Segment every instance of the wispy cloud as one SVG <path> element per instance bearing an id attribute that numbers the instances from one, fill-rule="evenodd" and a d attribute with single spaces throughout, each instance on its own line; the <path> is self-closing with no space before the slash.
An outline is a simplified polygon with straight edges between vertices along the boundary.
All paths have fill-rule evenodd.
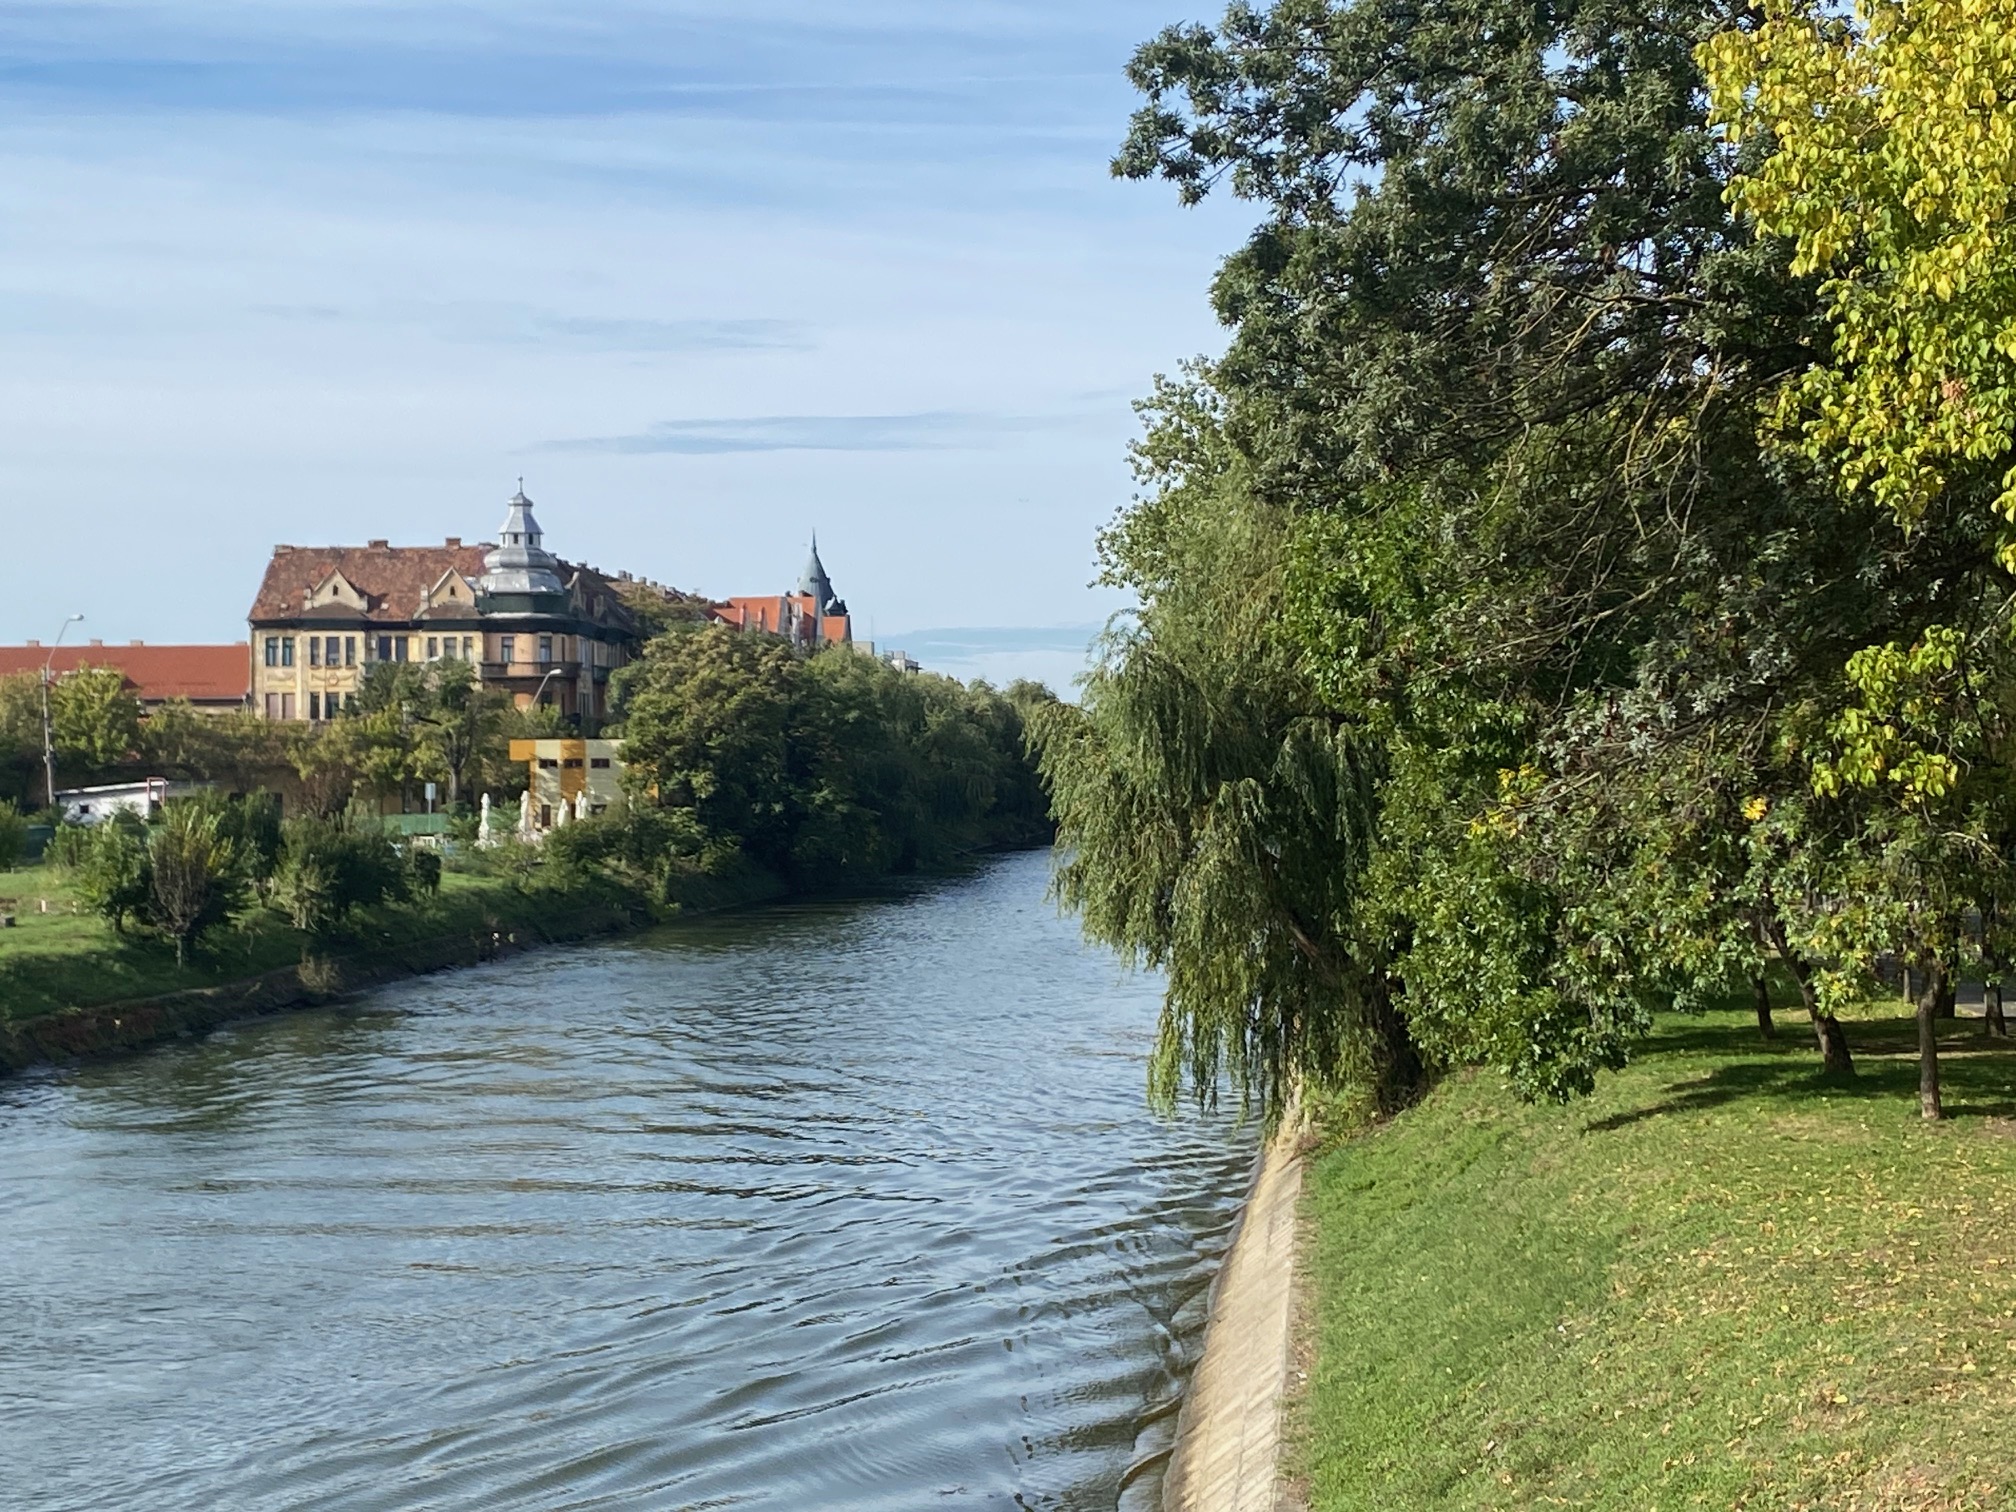
<path id="1" fill-rule="evenodd" d="M 635 434 L 550 441 L 535 449 L 544 451 L 700 455 L 793 451 L 886 452 L 981 449 L 1012 436 L 1057 425 L 1059 420 L 1034 417 L 936 411 L 873 416 L 766 416 L 666 421 Z"/>

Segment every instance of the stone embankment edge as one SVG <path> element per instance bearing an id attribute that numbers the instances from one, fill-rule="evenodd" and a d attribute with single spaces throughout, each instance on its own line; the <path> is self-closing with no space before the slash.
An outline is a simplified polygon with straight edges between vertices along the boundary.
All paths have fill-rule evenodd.
<path id="1" fill-rule="evenodd" d="M 1175 1443 L 1163 1482 L 1163 1512 L 1276 1512 L 1281 1468 L 1282 1415 L 1290 1368 L 1293 1335 L 1295 1262 L 1303 1158 L 1292 1116 L 1263 1150 L 1232 1243 L 1214 1285 L 1203 1350 L 1179 1414 Z"/>
<path id="2" fill-rule="evenodd" d="M 647 911 L 608 901 L 542 915 L 536 922 L 516 921 L 493 928 L 466 930 L 414 942 L 392 943 L 305 958 L 301 963 L 234 982 L 151 997 L 70 1009 L 15 1024 L 0 1024 L 0 1073 L 141 1049 L 167 1040 L 207 1032 L 232 1021 L 321 1005 L 384 983 L 474 965 L 530 949 L 627 931 L 657 922 Z M 746 905 L 769 896 L 754 892 L 712 908 L 682 908 L 681 918 Z"/>

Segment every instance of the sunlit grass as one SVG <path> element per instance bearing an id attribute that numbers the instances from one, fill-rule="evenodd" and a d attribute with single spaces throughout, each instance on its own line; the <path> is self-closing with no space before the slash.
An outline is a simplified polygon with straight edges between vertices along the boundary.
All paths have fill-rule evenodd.
<path id="1" fill-rule="evenodd" d="M 1307 1205 L 1316 1353 L 1298 1449 L 1317 1511 L 1516 1507 L 1953 1509 L 2016 1506 L 2016 1141 L 2016 1053 L 1963 1017 L 1945 1035 L 1948 1123 L 1920 1125 L 1911 1021 L 1884 1003 L 1848 1025 L 1862 1074 L 1851 1084 L 1823 1082 L 1797 1016 L 1781 1015 L 1781 1040 L 1765 1045 L 1745 1013 L 1668 1019 L 1639 1061 L 1573 1107 L 1522 1106 L 1486 1075 L 1460 1075 L 1392 1125 L 1337 1143 L 1311 1166 Z"/>
<path id="2" fill-rule="evenodd" d="M 172 946 L 157 939 L 117 935 L 101 918 L 76 911 L 73 892 L 59 868 L 39 866 L 0 873 L 0 899 L 17 900 L 0 911 L 15 911 L 17 926 L 0 930 L 0 1019 L 22 1020 L 64 1009 L 145 997 L 241 979 L 298 963 L 306 952 L 334 950 L 363 953 L 482 928 L 531 926 L 574 901 L 549 894 L 530 897 L 502 878 L 448 873 L 439 897 L 363 911 L 336 938 L 316 941 L 293 929 L 278 911 L 257 906 L 208 937 L 188 968 L 177 967 Z"/>

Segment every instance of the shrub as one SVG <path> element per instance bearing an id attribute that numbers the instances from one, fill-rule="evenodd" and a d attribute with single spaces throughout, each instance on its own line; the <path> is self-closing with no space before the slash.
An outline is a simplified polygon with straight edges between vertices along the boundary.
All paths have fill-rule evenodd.
<path id="1" fill-rule="evenodd" d="M 47 854 L 54 865 L 73 875 L 81 871 L 87 864 L 97 832 L 91 827 L 70 823 L 62 823 L 56 826 Z"/>
<path id="2" fill-rule="evenodd" d="M 437 851 L 414 846 L 406 852 L 407 890 L 410 896 L 431 897 L 439 895 L 443 866 L 442 858 Z"/>
<path id="3" fill-rule="evenodd" d="M 27 822 L 12 801 L 0 801 L 0 869 L 10 868 L 19 861 L 26 847 L 27 835 Z"/>
<path id="4" fill-rule="evenodd" d="M 66 842 L 77 857 L 74 869 L 77 895 L 86 908 L 105 918 L 117 933 L 124 933 L 129 921 L 142 918 L 152 894 L 151 860 L 146 827 L 136 816 L 124 812 L 95 827 L 74 831 L 83 839 Z"/>
<path id="5" fill-rule="evenodd" d="M 287 823 L 274 883 L 274 897 L 298 930 L 319 935 L 334 929 L 352 910 L 410 896 L 414 879 L 410 868 L 383 832 L 353 828 L 341 820 L 306 818 Z M 438 857 L 432 880 L 438 886 Z"/>
<path id="6" fill-rule="evenodd" d="M 219 813 L 203 805 L 171 805 L 148 843 L 149 889 L 145 910 L 148 922 L 175 943 L 178 964 L 186 964 L 189 952 L 209 930 L 225 920 L 241 900 L 245 884 L 238 849 Z"/>

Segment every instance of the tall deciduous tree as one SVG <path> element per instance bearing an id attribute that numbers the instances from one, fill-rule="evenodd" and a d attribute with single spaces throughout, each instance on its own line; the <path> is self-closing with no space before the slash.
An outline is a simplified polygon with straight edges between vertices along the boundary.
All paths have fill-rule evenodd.
<path id="1" fill-rule="evenodd" d="M 1826 362 L 1809 367 L 1784 389 L 1777 419 L 1851 488 L 1867 488 L 1906 525 L 1916 522 L 1949 486 L 1988 463 L 2001 472 L 2016 441 L 2016 5 L 2003 0 L 1868 0 L 1853 13 L 1803 0 L 1765 0 L 1760 24 L 1730 27 L 1701 48 L 1716 115 L 1737 138 L 1757 137 L 1770 151 L 1732 184 L 1732 199 L 1766 231 L 1792 241 L 1794 272 L 1816 274 L 1834 339 Z M 2016 517 L 2016 469 L 2000 478 L 1999 511 Z M 2016 562 L 2004 536 L 2004 561 Z"/>
<path id="2" fill-rule="evenodd" d="M 119 764 L 138 748 L 142 711 L 137 697 L 128 689 L 124 675 L 117 668 L 84 666 L 59 678 L 50 693 L 51 719 L 58 756 L 71 765 L 102 772 Z"/>

